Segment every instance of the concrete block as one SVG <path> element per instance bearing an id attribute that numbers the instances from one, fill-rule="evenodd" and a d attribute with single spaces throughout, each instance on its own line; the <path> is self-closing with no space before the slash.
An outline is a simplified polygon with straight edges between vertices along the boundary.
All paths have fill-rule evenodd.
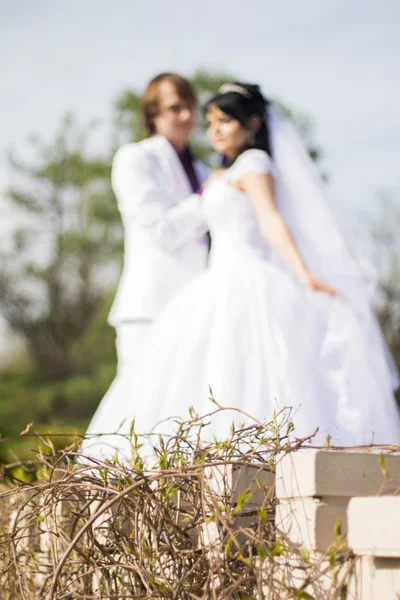
<path id="1" fill-rule="evenodd" d="M 399 600 L 400 596 L 400 562 L 398 559 L 386 558 L 380 558 L 368 556 L 358 557 L 354 571 L 349 581 L 348 592 L 349 596 L 357 600 Z"/>
<path id="2" fill-rule="evenodd" d="M 205 469 L 204 474 L 207 493 L 223 502 L 233 506 L 236 504 L 240 495 L 247 490 L 250 490 L 250 496 L 246 504 L 260 506 L 264 504 L 267 498 L 272 500 L 274 491 L 275 475 L 268 466 L 263 464 L 243 465 L 232 463 L 224 465 L 212 466 Z"/>
<path id="3" fill-rule="evenodd" d="M 400 496 L 380 496 L 378 497 L 358 497 L 350 500 L 348 510 L 348 544 L 357 555 L 371 555 L 379 557 L 385 557 L 400 558 Z"/>
<path id="4" fill-rule="evenodd" d="M 381 467 L 379 454 L 357 451 L 304 449 L 284 455 L 277 461 L 276 478 L 276 493 L 278 498 L 318 497 L 335 496 L 340 497 L 367 496 L 381 494 L 392 494 L 400 491 L 400 455 L 385 455 L 385 467 L 388 473 L 387 479 Z"/>
<path id="5" fill-rule="evenodd" d="M 304 499 L 281 500 L 276 508 L 276 516 L 275 521 L 278 534 L 293 547 L 298 548 L 302 547 L 315 551 L 325 552 L 335 541 L 335 527 L 338 517 L 341 523 L 341 531 L 344 536 L 347 532 L 347 514 L 348 498 L 335 498 L 323 501 L 313 498 L 302 498 Z"/>
<path id="6" fill-rule="evenodd" d="M 354 581 L 356 573 L 349 574 L 347 564 L 339 565 L 333 568 L 321 553 L 311 553 L 309 562 L 306 566 L 299 556 L 275 557 L 272 564 L 269 560 L 261 574 L 262 588 L 265 599 L 272 600 L 293 598 L 297 597 L 305 598 L 305 595 L 300 595 L 300 590 L 314 600 L 360 600 L 368 600 L 358 594 L 359 586 L 358 581 Z M 352 586 L 346 589 L 346 585 L 351 581 Z M 293 595 L 289 595 L 288 590 L 291 590 Z"/>

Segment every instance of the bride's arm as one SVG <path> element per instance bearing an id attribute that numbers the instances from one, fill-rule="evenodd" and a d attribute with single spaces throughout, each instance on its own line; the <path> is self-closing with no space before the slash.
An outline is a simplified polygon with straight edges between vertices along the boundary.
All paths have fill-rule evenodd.
<path id="1" fill-rule="evenodd" d="M 267 242 L 292 268 L 304 286 L 314 291 L 322 291 L 332 295 L 337 295 L 337 292 L 329 286 L 312 275 L 305 264 L 303 259 L 292 237 L 284 219 L 278 209 L 275 201 L 273 177 L 269 174 L 263 173 L 250 172 L 243 176 L 240 183 L 240 187 L 246 192 L 254 207 L 261 232 Z"/>

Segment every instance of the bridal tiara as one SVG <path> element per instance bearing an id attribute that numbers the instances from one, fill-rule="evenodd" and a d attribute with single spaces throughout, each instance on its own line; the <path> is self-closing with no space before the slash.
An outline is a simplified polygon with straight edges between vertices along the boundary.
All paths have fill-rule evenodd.
<path id="1" fill-rule="evenodd" d="M 231 83 L 233 84 L 226 83 L 228 84 L 224 84 L 219 88 L 218 93 L 223 94 L 229 93 L 230 92 L 234 92 L 240 94 L 249 99 L 253 98 L 252 97 L 252 94 L 245 88 L 244 87 L 237 84 Z"/>

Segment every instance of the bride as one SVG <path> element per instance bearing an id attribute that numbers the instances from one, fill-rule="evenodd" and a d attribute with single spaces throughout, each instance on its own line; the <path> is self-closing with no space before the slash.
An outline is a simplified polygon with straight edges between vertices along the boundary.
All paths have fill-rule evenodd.
<path id="1" fill-rule="evenodd" d="M 209 386 L 218 404 L 243 410 L 259 419 L 270 420 L 275 408 L 292 406 L 296 437 L 307 436 L 319 427 L 315 442 L 322 445 L 329 433 L 334 444 L 400 443 L 400 418 L 393 392 L 398 377 L 371 307 L 368 289 L 335 221 L 316 170 L 293 126 L 264 98 L 256 85 L 226 83 L 205 107 L 209 137 L 215 150 L 224 156 L 228 168 L 216 172 L 208 181 L 203 194 L 203 206 L 212 239 L 209 267 L 173 299 L 158 320 L 149 346 L 140 365 L 132 365 L 132 394 L 97 422 L 98 432 L 116 430 L 124 422 L 120 432 L 127 433 L 134 418 L 137 433 L 172 432 L 171 417 L 187 418 L 191 406 L 200 415 L 210 413 Z M 227 438 L 233 420 L 244 421 L 236 412 L 223 411 L 214 416 L 202 436 Z M 127 442 L 116 436 L 110 443 L 122 452 L 127 452 Z"/>

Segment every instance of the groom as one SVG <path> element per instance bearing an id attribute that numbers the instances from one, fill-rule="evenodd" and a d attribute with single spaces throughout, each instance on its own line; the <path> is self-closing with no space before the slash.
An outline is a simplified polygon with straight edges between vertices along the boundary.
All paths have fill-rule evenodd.
<path id="1" fill-rule="evenodd" d="M 148 337 L 154 319 L 181 287 L 205 268 L 208 252 L 207 227 L 202 214 L 201 199 L 201 186 L 208 175 L 208 169 L 201 163 L 193 159 L 187 143 L 195 125 L 197 100 L 195 90 L 187 80 L 175 73 L 163 73 L 154 78 L 148 85 L 141 100 L 141 115 L 147 137 L 142 142 L 125 144 L 116 152 L 112 169 L 112 184 L 121 214 L 125 232 L 125 248 L 124 267 L 119 287 L 108 321 L 117 331 L 118 374 L 134 368 Z"/>
<path id="2" fill-rule="evenodd" d="M 182 77 L 173 73 L 162 73 L 149 83 L 141 101 L 141 113 L 147 136 L 142 142 L 125 144 L 115 154 L 112 169 L 112 184 L 121 214 L 125 232 L 125 252 L 123 273 L 108 321 L 115 328 L 118 363 L 117 377 L 100 404 L 87 430 L 88 434 L 105 434 L 117 431 L 128 433 L 130 424 L 124 419 L 134 398 L 130 383 L 130 374 L 134 371 L 149 337 L 153 321 L 179 289 L 205 268 L 208 254 L 207 226 L 203 217 L 200 192 L 202 184 L 208 176 L 208 169 L 192 157 L 187 142 L 195 124 L 196 96 L 192 85 Z M 120 458 L 129 457 L 131 449 L 128 440 L 113 435 L 93 439 L 87 438 L 82 445 L 83 452 L 93 457 L 106 458 L 118 452 Z M 122 420 L 125 425 L 120 429 Z"/>

